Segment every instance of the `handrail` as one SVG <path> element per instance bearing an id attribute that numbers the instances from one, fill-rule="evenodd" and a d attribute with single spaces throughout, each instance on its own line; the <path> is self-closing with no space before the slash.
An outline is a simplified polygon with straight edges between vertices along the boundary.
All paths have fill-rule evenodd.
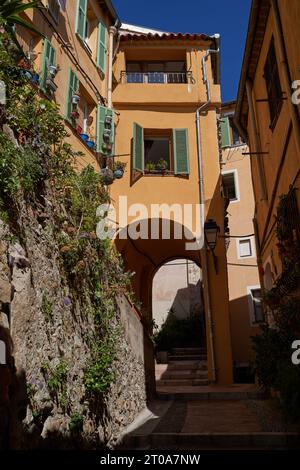
<path id="1" fill-rule="evenodd" d="M 120 80 L 123 84 L 129 83 L 156 84 L 180 84 L 193 83 L 192 71 L 188 71 L 182 72 L 183 71 L 173 72 L 152 71 L 150 72 L 139 72 L 121 71 L 121 75 Z"/>

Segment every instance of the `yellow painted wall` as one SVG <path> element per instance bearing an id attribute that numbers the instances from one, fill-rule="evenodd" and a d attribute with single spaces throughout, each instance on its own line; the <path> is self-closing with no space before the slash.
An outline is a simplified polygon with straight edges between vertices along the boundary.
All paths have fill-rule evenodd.
<path id="1" fill-rule="evenodd" d="M 270 126 L 268 103 L 256 103 L 256 118 L 261 142 L 262 150 L 269 154 L 259 157 L 251 157 L 253 180 L 256 204 L 256 217 L 258 225 L 259 238 L 262 244 L 262 263 L 264 267 L 269 260 L 270 262 L 274 281 L 280 275 L 282 268 L 276 245 L 277 241 L 275 233 L 275 217 L 280 195 L 288 193 L 290 185 L 294 183 L 297 188 L 300 180 L 296 178 L 300 165 L 300 156 L 296 146 L 295 133 L 293 129 L 289 137 L 288 132 L 291 121 L 290 111 L 287 100 L 284 100 L 282 108 L 276 126 L 272 132 Z M 298 0 L 284 1 L 279 2 L 285 45 L 288 57 L 288 64 L 292 80 L 300 79 L 299 64 L 300 56 L 298 44 L 298 34 L 300 23 L 300 4 Z M 271 8 L 264 37 L 253 86 L 253 100 L 267 97 L 266 85 L 263 76 L 264 67 L 272 35 L 275 40 L 275 46 L 282 91 L 285 92 L 285 83 L 283 77 L 283 69 L 279 59 L 279 51 L 278 38 L 275 27 L 274 13 Z M 264 166 L 268 199 L 267 201 L 261 201 L 260 196 L 256 158 L 261 158 Z M 251 150 L 254 151 L 253 130 L 248 117 L 248 130 Z M 297 195 L 300 208 L 300 195 L 298 190 Z"/>
<path id="2" fill-rule="evenodd" d="M 202 81 L 201 60 L 205 51 L 202 43 L 188 48 L 184 41 L 177 40 L 173 43 L 160 41 L 156 44 L 151 41 L 147 44 L 122 45 L 114 65 L 115 86 L 113 94 L 113 105 L 117 114 L 116 123 L 116 155 L 129 154 L 118 159 L 127 163 L 125 175 L 120 181 L 116 180 L 109 189 L 115 206 L 118 207 L 118 196 L 123 195 L 128 196 L 128 204 L 143 203 L 149 208 L 151 204 L 160 203 L 174 204 L 199 203 L 199 183 L 196 128 L 196 110 L 206 99 L 206 90 Z M 131 141 L 133 137 L 133 126 L 135 122 L 147 129 L 188 128 L 190 172 L 189 177 L 144 175 L 132 182 L 131 165 Z M 143 303 L 144 314 L 151 321 L 151 287 L 153 276 L 160 264 L 177 257 L 187 257 L 201 265 L 201 255 L 199 251 L 186 252 L 184 240 L 137 240 L 133 242 L 120 240 L 117 244 L 127 263 L 127 267 L 134 271 L 133 282 L 135 291 Z M 210 289 L 212 314 L 214 323 L 214 342 L 218 383 L 232 383 L 232 363 L 229 318 L 227 272 L 224 241 L 219 239 L 216 250 L 219 264 L 219 273 L 215 274 L 212 256 L 208 255 L 209 286 L 204 287 Z M 201 134 L 203 157 L 205 204 L 205 214 L 207 218 L 214 218 L 223 230 L 224 212 L 224 202 L 220 194 L 220 176 L 219 153 L 217 135 L 217 109 L 220 105 L 220 86 L 212 84 L 212 106 L 201 117 Z M 189 89 L 188 84 L 132 84 L 120 83 L 120 73 L 126 69 L 126 56 L 133 60 L 147 60 L 159 58 L 161 49 L 164 60 L 181 57 L 184 49 L 188 66 L 190 65 L 195 82 Z M 209 377 L 212 377 L 211 351 L 208 343 L 208 359 Z M 207 64 L 208 77 L 212 83 L 211 63 L 208 59 Z"/>
<path id="3" fill-rule="evenodd" d="M 66 1 L 66 11 L 60 10 L 59 24 L 55 23 L 50 14 L 45 9 L 43 12 L 30 10 L 24 16 L 35 25 L 37 29 L 47 37 L 56 51 L 56 63 L 60 68 L 54 80 L 58 87 L 53 100 L 59 105 L 61 114 L 65 117 L 67 99 L 69 70 L 71 66 L 78 77 L 82 91 L 96 106 L 91 114 L 94 120 L 91 130 L 91 135 L 96 136 L 96 107 L 99 101 L 97 92 L 106 98 L 107 92 L 107 76 L 103 76 L 96 65 L 96 42 L 97 30 L 94 30 L 89 44 L 92 50 L 92 54 L 89 53 L 76 33 L 77 0 Z M 98 165 L 94 153 L 90 151 L 77 134 L 71 125 L 66 120 L 66 127 L 69 134 L 68 142 L 77 150 L 84 153 L 84 157 L 78 157 L 77 165 L 79 169 L 91 163 L 97 169 Z M 27 31 L 22 28 L 18 28 L 18 35 L 25 52 L 29 50 L 30 41 L 33 40 L 34 51 L 39 55 L 34 62 L 34 69 L 40 74 L 42 67 L 44 40 L 33 33 Z M 95 0 L 89 0 L 88 5 L 97 19 L 94 24 L 101 18 L 108 28 L 111 24 L 109 17 L 100 7 L 99 3 Z M 47 6 L 47 1 L 42 2 Z"/>
<path id="4" fill-rule="evenodd" d="M 251 337 L 259 332 L 259 326 L 252 324 L 247 287 L 259 286 L 260 282 L 258 272 L 255 245 L 255 236 L 251 237 L 252 249 L 252 257 L 240 258 L 238 254 L 238 239 L 231 238 L 227 252 L 229 292 L 229 301 L 232 345 L 233 351 L 233 360 L 237 363 L 249 363 L 253 354 L 252 349 Z M 250 151 L 246 145 L 234 147 L 230 147 L 223 150 L 223 155 L 222 159 L 223 163 L 222 168 L 224 172 L 236 170 L 238 193 L 238 200 L 230 202 L 227 210 L 228 214 L 230 231 L 230 236 L 244 236 L 254 234 L 253 220 L 254 212 L 254 199 L 252 185 L 250 160 L 250 156 L 244 156 L 243 153 Z"/>

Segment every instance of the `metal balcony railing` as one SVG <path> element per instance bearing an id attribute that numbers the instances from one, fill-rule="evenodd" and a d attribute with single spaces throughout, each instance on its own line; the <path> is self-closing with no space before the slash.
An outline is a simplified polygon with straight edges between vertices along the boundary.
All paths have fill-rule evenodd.
<path id="1" fill-rule="evenodd" d="M 154 84 L 178 84 L 193 83 L 192 72 L 144 72 L 146 73 L 139 72 L 135 72 L 121 71 L 121 83 L 125 84 L 128 83 Z"/>

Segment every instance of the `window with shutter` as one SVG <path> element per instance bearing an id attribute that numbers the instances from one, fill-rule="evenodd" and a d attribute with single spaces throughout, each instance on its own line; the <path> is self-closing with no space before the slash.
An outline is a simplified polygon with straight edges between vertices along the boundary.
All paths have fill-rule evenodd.
<path id="1" fill-rule="evenodd" d="M 103 74 L 105 74 L 106 68 L 106 63 L 107 41 L 107 30 L 106 26 L 102 20 L 99 21 L 98 30 L 98 38 L 97 59 L 97 66 L 99 67 Z"/>
<path id="2" fill-rule="evenodd" d="M 46 87 L 46 83 L 48 76 L 49 70 L 49 66 L 55 66 L 56 58 L 56 51 L 47 38 L 44 41 L 44 50 L 43 54 L 42 71 L 40 84 L 41 88 L 45 91 Z"/>
<path id="3" fill-rule="evenodd" d="M 282 96 L 282 92 L 277 62 L 274 42 L 274 38 L 272 38 L 265 65 L 264 70 L 264 76 L 266 83 L 271 125 L 271 129 L 275 126 L 278 117 L 283 103 Z"/>
<path id="4" fill-rule="evenodd" d="M 222 148 L 230 146 L 231 144 L 230 124 L 229 119 L 228 117 L 222 117 L 221 122 L 221 138 Z"/>
<path id="5" fill-rule="evenodd" d="M 144 172 L 144 130 L 141 126 L 136 123 L 134 123 L 133 138 L 133 169 L 137 171 Z"/>
<path id="6" fill-rule="evenodd" d="M 66 116 L 66 117 L 70 122 L 72 121 L 71 117 L 72 109 L 72 101 L 74 93 L 78 93 L 79 91 L 79 80 L 71 68 L 70 67 L 69 73 L 68 88 L 67 95 Z"/>
<path id="7" fill-rule="evenodd" d="M 60 8 L 60 4 L 59 0 L 49 0 L 48 3 L 49 12 L 57 24 L 59 21 Z"/>
<path id="8" fill-rule="evenodd" d="M 237 184 L 237 174 L 236 169 L 235 171 L 231 171 L 225 172 L 222 173 L 222 178 L 223 196 L 231 201 L 238 201 L 239 199 L 239 194 Z"/>
<path id="9" fill-rule="evenodd" d="M 77 7 L 77 15 L 76 28 L 76 32 L 80 38 L 84 41 L 85 39 L 86 24 L 87 8 L 87 0 L 78 0 Z"/>
<path id="10" fill-rule="evenodd" d="M 114 116 L 114 112 L 113 110 L 100 105 L 98 105 L 97 114 L 97 151 L 108 157 L 114 154 L 114 150 L 115 131 Z"/>
<path id="11" fill-rule="evenodd" d="M 189 161 L 188 138 L 188 129 L 173 129 L 173 141 L 174 163 L 174 174 L 180 174 L 185 175 L 189 174 Z"/>

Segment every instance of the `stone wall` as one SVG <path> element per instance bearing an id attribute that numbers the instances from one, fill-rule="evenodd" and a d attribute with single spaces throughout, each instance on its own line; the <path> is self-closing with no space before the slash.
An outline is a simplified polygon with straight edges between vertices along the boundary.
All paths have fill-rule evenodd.
<path id="1" fill-rule="evenodd" d="M 122 330 L 118 340 L 117 355 L 113 367 L 116 377 L 108 393 L 95 399 L 87 397 L 83 381 L 84 368 L 90 356 L 88 338 L 95 325 L 89 313 L 89 296 L 84 290 L 73 295 L 59 262 L 59 251 L 52 232 L 51 202 L 47 201 L 42 214 L 37 214 L 28 204 L 21 207 L 20 218 L 16 223 L 17 231 L 13 234 L 5 223 L 0 222 L 0 338 L 11 344 L 7 350 L 7 366 L 1 366 L 0 435 L 0 447 L 19 448 L 71 448 L 78 447 L 85 448 L 113 447 L 124 427 L 131 423 L 139 411 L 144 408 L 146 399 L 143 351 L 140 335 L 143 328 L 139 321 L 127 304 L 125 298 L 120 302 L 114 321 Z M 63 406 L 49 392 L 44 364 L 53 369 L 63 361 L 67 364 L 67 379 L 65 385 L 65 402 Z M 69 423 L 76 412 L 83 418 L 83 426 L 80 432 L 69 431 Z M 78 301 L 78 296 L 84 298 L 86 307 L 83 311 Z"/>

